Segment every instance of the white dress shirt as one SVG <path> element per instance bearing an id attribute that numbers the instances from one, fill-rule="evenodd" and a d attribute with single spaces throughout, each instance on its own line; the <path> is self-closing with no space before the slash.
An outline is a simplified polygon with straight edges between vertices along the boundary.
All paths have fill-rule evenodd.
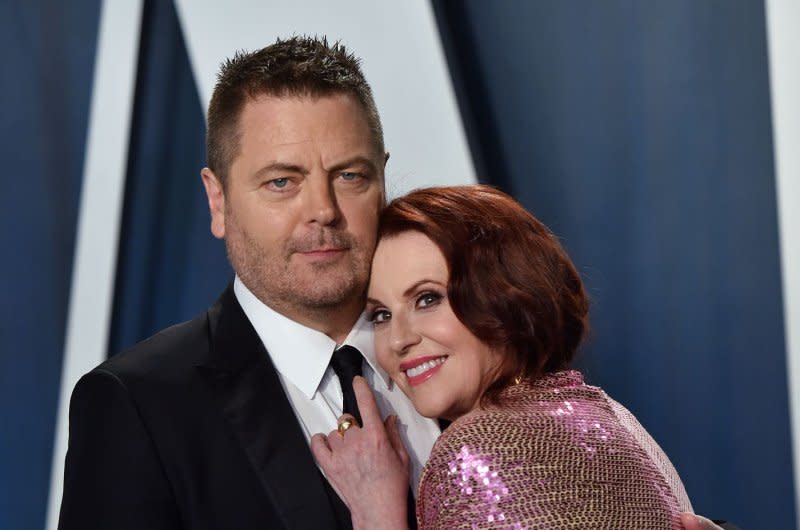
<path id="1" fill-rule="evenodd" d="M 342 413 L 343 395 L 339 381 L 329 364 L 333 353 L 337 347 L 347 344 L 357 348 L 365 359 L 363 375 L 373 390 L 378 407 L 384 419 L 391 414 L 398 415 L 402 438 L 411 460 L 412 491 L 416 494 L 421 471 L 440 432 L 437 422 L 420 416 L 406 397 L 377 363 L 374 352 L 372 326 L 363 313 L 341 345 L 325 334 L 297 323 L 261 302 L 241 281 L 237 275 L 234 282 L 234 294 L 265 347 L 278 373 L 279 378 L 307 440 L 315 433 L 328 433 L 337 427 L 337 419 Z"/>

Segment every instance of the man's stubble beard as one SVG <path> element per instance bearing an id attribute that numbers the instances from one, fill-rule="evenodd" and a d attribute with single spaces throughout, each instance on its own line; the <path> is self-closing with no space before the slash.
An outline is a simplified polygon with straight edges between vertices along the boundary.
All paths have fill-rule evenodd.
<path id="1" fill-rule="evenodd" d="M 297 270 L 299 265 L 292 266 L 292 254 L 299 250 L 308 249 L 313 242 L 305 241 L 290 241 L 279 253 L 266 251 L 259 241 L 239 226 L 234 217 L 227 215 L 226 220 L 226 235 L 225 242 L 228 258 L 238 276 L 260 301 L 279 311 L 306 310 L 311 312 L 330 311 L 350 302 L 364 299 L 369 275 L 370 256 L 353 237 L 345 233 L 328 229 L 318 237 L 329 244 L 346 245 L 349 249 L 343 258 L 332 263 L 309 264 L 308 270 Z"/>

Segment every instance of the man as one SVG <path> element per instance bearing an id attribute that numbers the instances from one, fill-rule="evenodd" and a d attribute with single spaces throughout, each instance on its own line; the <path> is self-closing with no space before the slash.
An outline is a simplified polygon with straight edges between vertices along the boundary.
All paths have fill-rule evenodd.
<path id="1" fill-rule="evenodd" d="M 383 202 L 385 153 L 381 126 L 370 89 L 355 58 L 338 45 L 329 46 L 324 39 L 291 38 L 253 53 L 239 54 L 223 66 L 208 111 L 208 167 L 201 172 L 211 212 L 211 233 L 223 239 L 237 277 L 205 315 L 170 328 L 100 365 L 80 380 L 73 393 L 70 410 L 70 437 L 60 522 L 60 529 L 272 528 L 301 529 L 351 528 L 349 513 L 319 472 L 308 447 L 310 435 L 330 431 L 343 411 L 342 387 L 330 363 L 338 346 L 351 345 L 363 353 L 363 369 L 383 416 L 397 414 L 412 461 L 413 484 L 439 431 L 435 423 L 420 417 L 375 363 L 369 326 L 360 315 L 376 236 L 377 217 Z"/>
<path id="2" fill-rule="evenodd" d="M 376 235 L 377 216 L 383 203 L 385 154 L 381 126 L 371 93 L 355 58 L 339 46 L 329 46 L 324 40 L 293 38 L 251 54 L 240 54 L 223 66 L 208 112 L 208 167 L 201 172 L 211 211 L 211 231 L 224 240 L 237 278 L 205 315 L 160 333 L 96 368 L 79 382 L 72 396 L 69 440 L 60 528 L 349 528 L 349 514 L 317 469 L 307 444 L 312 433 L 331 430 L 343 408 L 338 379 L 328 366 L 337 345 L 351 344 L 365 353 L 364 374 L 377 390 L 383 414 L 397 414 L 407 428 L 405 441 L 421 463 L 439 431 L 433 421 L 421 419 L 373 360 L 368 323 L 359 319 Z"/>

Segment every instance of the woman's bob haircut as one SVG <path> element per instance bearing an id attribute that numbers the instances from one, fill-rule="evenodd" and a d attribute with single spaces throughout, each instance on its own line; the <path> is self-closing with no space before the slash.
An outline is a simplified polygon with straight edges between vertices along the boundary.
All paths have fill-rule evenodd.
<path id="1" fill-rule="evenodd" d="M 503 359 L 497 377 L 481 399 L 484 404 L 495 402 L 500 391 L 521 378 L 532 381 L 544 374 L 567 368 L 588 328 L 588 301 L 581 279 L 568 255 L 550 230 L 507 194 L 486 185 L 420 188 L 392 201 L 381 214 L 378 238 L 388 238 L 409 231 L 419 232 L 430 238 L 442 252 L 449 269 L 448 294 L 449 302 L 457 318 L 479 339 L 502 353 Z"/>

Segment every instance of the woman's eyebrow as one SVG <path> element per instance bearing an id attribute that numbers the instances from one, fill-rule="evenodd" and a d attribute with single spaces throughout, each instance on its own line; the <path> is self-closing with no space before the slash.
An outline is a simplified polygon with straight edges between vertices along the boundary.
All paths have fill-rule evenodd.
<path id="1" fill-rule="evenodd" d="M 373 298 L 367 297 L 366 303 L 368 304 L 366 305 L 385 305 L 380 301 L 378 300 Z"/>

